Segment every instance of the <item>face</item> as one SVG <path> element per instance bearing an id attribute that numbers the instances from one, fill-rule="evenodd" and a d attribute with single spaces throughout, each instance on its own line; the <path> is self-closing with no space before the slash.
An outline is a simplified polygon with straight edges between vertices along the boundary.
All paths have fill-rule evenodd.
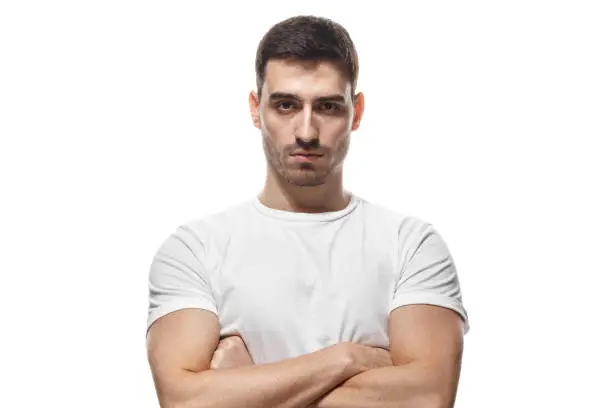
<path id="1" fill-rule="evenodd" d="M 263 145 L 268 165 L 289 184 L 300 186 L 315 186 L 323 184 L 341 169 L 348 151 L 351 132 L 357 129 L 363 112 L 363 95 L 358 94 L 353 101 L 350 82 L 345 78 L 340 69 L 330 62 L 313 62 L 273 60 L 267 63 L 266 75 L 260 98 L 253 91 L 250 95 L 251 112 L 254 125 L 262 131 Z"/>

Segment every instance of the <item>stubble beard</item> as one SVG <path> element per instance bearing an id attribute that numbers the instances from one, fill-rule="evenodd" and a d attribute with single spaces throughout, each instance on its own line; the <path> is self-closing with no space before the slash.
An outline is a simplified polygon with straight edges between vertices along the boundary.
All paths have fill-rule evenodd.
<path id="1" fill-rule="evenodd" d="M 329 178 L 339 167 L 343 162 L 348 152 L 350 135 L 345 137 L 333 161 L 329 162 L 326 168 L 322 168 L 311 163 L 300 163 L 296 166 L 290 165 L 286 162 L 286 158 L 283 153 L 276 150 L 270 138 L 263 135 L 263 146 L 268 165 L 277 175 L 291 185 L 303 187 L 312 187 L 319 186 L 325 183 Z"/>

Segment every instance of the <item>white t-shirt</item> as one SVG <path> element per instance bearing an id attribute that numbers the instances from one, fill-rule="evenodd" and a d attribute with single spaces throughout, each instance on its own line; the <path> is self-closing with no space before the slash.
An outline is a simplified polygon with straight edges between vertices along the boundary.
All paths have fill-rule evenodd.
<path id="1" fill-rule="evenodd" d="M 468 316 L 463 306 L 459 282 L 454 263 L 445 242 L 431 225 L 417 218 L 400 214 L 352 194 L 350 202 L 343 210 L 323 213 L 298 213 L 273 209 L 265 206 L 256 197 L 218 212 L 180 225 L 161 245 L 151 264 L 149 279 L 149 302 L 147 330 L 154 321 L 164 315 L 183 308 L 198 308 L 212 311 L 218 316 L 222 335 L 240 334 L 256 364 L 274 362 L 306 354 L 342 341 L 351 341 L 389 349 L 387 325 L 390 311 L 400 306 L 411 304 L 432 304 L 455 310 L 465 321 L 465 334 L 469 329 Z"/>

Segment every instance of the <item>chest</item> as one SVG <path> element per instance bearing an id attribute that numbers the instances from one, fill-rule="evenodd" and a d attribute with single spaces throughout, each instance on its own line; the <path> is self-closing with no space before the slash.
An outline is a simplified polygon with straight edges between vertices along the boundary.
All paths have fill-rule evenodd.
<path id="1" fill-rule="evenodd" d="M 342 341 L 352 341 L 381 346 L 388 344 L 386 333 L 389 310 L 396 282 L 396 267 L 393 246 L 381 240 L 369 240 L 362 237 L 307 237 L 287 233 L 278 236 L 252 237 L 241 242 L 234 242 L 227 249 L 226 256 L 214 282 L 214 289 L 219 307 L 219 315 L 222 333 L 240 333 L 246 341 L 274 344 L 278 347 L 305 347 L 311 349 Z M 301 344 L 285 345 L 287 339 Z"/>

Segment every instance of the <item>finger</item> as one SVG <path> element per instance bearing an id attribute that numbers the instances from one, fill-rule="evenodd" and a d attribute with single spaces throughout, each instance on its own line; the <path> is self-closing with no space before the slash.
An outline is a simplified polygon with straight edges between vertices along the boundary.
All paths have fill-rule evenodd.
<path id="1" fill-rule="evenodd" d="M 216 352 L 215 352 L 212 357 L 210 365 L 210 369 L 218 369 L 220 366 L 220 361 L 219 354 Z"/>

